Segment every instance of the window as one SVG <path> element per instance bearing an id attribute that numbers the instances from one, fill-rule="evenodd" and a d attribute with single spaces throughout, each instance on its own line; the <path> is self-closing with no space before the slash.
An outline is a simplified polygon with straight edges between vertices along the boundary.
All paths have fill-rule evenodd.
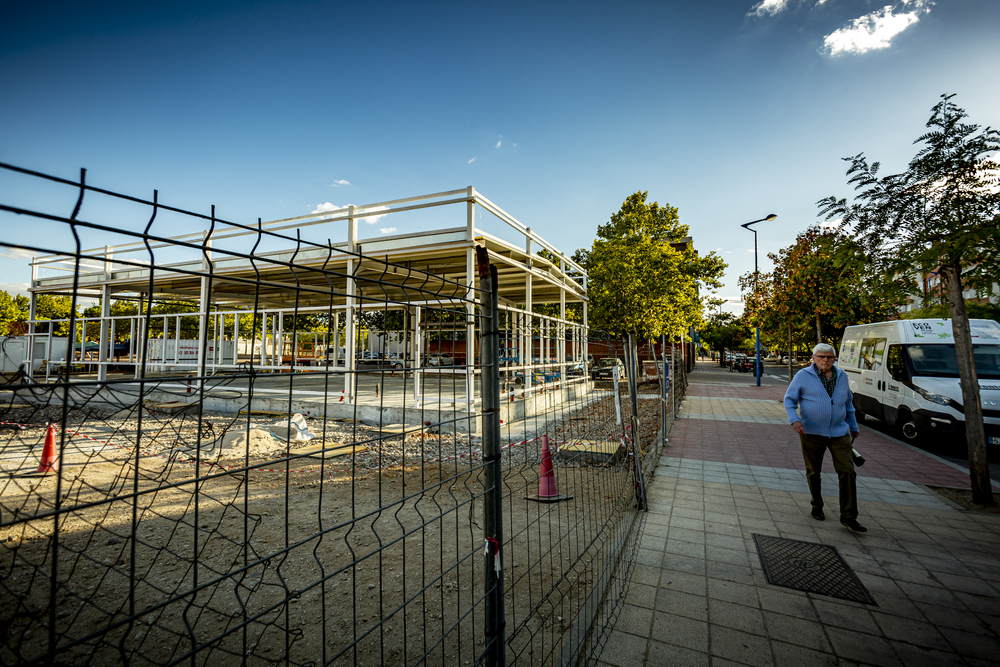
<path id="1" fill-rule="evenodd" d="M 906 365 L 903 350 L 903 346 L 899 345 L 889 345 L 886 361 L 887 368 L 892 378 L 899 381 L 903 381 L 906 377 Z"/>
<path id="2" fill-rule="evenodd" d="M 867 370 L 876 371 L 881 368 L 887 340 L 886 338 L 867 338 L 862 341 L 859 364 L 862 370 Z"/>

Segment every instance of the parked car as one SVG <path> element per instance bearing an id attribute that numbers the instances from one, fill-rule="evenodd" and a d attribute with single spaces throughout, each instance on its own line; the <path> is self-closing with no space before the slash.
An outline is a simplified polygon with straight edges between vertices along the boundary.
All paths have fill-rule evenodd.
<path id="1" fill-rule="evenodd" d="M 597 361 L 591 370 L 590 375 L 593 380 L 608 380 L 612 379 L 615 368 L 619 368 L 618 373 L 620 378 L 625 378 L 625 366 L 621 359 L 613 357 L 609 357 Z"/>
<path id="2" fill-rule="evenodd" d="M 437 367 L 442 366 L 450 366 L 455 364 L 455 358 L 447 354 L 433 353 L 426 356 L 422 365 L 427 366 L 433 366 Z"/>

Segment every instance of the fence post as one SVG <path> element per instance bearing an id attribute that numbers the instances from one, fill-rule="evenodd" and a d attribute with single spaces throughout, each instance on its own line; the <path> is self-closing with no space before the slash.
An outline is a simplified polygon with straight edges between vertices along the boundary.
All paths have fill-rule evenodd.
<path id="1" fill-rule="evenodd" d="M 490 667 L 501 667 L 505 665 L 505 627 L 503 560 L 502 484 L 501 467 L 500 422 L 498 279 L 496 267 L 489 264 L 486 248 L 476 247 L 480 284 L 480 303 L 482 343 L 481 355 L 482 367 L 480 391 L 483 432 L 483 458 L 486 482 L 484 492 L 484 520 L 487 554 L 484 558 L 485 590 L 485 629 L 486 641 L 485 652 L 486 664 Z"/>
<path id="2" fill-rule="evenodd" d="M 629 392 L 631 396 L 631 423 L 635 480 L 636 501 L 638 510 L 646 510 L 645 482 L 642 469 L 642 454 L 639 435 L 638 395 L 638 372 L 636 339 L 631 332 L 626 341 L 626 354 Z"/>

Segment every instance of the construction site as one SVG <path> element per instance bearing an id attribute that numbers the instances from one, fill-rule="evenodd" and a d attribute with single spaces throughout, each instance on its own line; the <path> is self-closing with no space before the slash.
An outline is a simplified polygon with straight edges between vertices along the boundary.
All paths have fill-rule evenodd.
<path id="1" fill-rule="evenodd" d="M 675 392 L 668 392 L 667 376 L 683 371 L 679 358 L 638 359 L 635 345 L 588 329 L 586 270 L 472 187 L 250 224 L 171 207 L 158 199 L 124 195 L 75 181 L 4 165 L 2 177 L 76 192 L 71 212 L 7 205 L 0 207 L 6 224 L 37 224 L 50 245 L 17 249 L 32 253 L 28 335 L 6 340 L 1 424 L 0 557 L 4 661 L 25 664 L 465 664 L 576 664 L 598 650 L 612 618 L 642 515 L 642 460 L 658 451 Z M 625 374 L 596 384 L 590 373 L 593 357 L 623 357 Z M 73 301 L 67 318 L 38 317 L 39 304 L 56 297 Z M 365 236 L 368 221 L 388 217 L 399 233 Z M 636 386 L 642 374 L 657 384 L 641 395 Z"/>

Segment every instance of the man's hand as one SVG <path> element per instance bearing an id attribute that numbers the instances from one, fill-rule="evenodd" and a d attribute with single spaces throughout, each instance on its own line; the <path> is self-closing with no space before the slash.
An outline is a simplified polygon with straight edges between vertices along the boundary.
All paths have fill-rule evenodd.
<path id="1" fill-rule="evenodd" d="M 804 427 L 800 421 L 796 421 L 791 424 L 794 431 L 800 435 L 805 435 Z"/>
<path id="2" fill-rule="evenodd" d="M 853 431 L 851 432 L 852 442 L 859 436 L 859 431 Z"/>

